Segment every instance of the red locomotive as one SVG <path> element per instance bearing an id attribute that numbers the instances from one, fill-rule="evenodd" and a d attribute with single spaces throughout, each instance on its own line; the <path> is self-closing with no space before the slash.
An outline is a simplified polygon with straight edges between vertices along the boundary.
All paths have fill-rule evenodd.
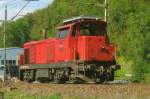
<path id="1" fill-rule="evenodd" d="M 93 81 L 97 82 L 112 81 L 114 80 L 114 74 L 116 70 L 120 68 L 120 66 L 116 64 L 115 55 L 116 48 L 114 44 L 110 44 L 108 39 L 106 26 L 108 26 L 106 22 L 98 18 L 92 17 L 78 17 L 67 20 L 64 21 L 62 26 L 58 27 L 58 31 L 55 38 L 29 42 L 24 44 L 24 52 L 21 57 L 20 75 L 20 79 L 29 81 L 42 80 L 57 81 L 63 83 L 67 81 Z"/>

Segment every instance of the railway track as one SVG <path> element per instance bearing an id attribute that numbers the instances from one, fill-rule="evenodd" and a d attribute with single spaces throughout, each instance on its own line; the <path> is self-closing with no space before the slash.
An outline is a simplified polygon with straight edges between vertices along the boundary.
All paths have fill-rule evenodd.
<path id="1" fill-rule="evenodd" d="M 78 83 L 71 81 L 64 83 L 65 84 L 107 84 L 105 85 L 110 84 L 128 84 L 132 82 L 125 80 L 113 80 L 115 81 L 110 81 L 102 83 L 98 83 L 94 82 L 90 81 L 92 82 L 86 82 Z M 36 81 L 31 83 L 36 84 L 45 84 L 45 83 L 41 83 L 41 82 Z M 49 82 L 51 83 L 47 83 L 48 84 L 61 84 L 57 82 Z"/>

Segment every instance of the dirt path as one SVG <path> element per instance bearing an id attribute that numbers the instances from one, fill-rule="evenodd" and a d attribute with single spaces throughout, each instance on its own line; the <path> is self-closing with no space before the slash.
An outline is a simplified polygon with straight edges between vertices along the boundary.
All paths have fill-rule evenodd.
<path id="1" fill-rule="evenodd" d="M 36 95 L 42 95 L 46 96 L 50 95 L 54 93 L 60 93 L 63 97 L 65 99 L 70 99 L 70 97 L 78 97 L 74 99 L 150 99 L 150 85 L 140 84 L 131 84 L 109 85 L 91 84 L 30 84 L 22 82 L 18 83 L 16 83 L 15 86 L 17 86 L 18 90 L 27 94 Z"/>

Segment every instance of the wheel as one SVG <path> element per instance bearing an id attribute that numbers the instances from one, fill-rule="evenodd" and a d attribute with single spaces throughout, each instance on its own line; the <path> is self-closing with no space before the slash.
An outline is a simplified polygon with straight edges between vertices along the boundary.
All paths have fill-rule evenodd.
<path id="1" fill-rule="evenodd" d="M 64 70 L 56 70 L 54 76 L 54 78 L 55 82 L 59 83 L 63 83 L 61 84 L 65 83 L 67 83 L 65 82 L 69 80 L 69 76 L 66 74 L 70 74 L 66 71 Z"/>
<path id="2" fill-rule="evenodd" d="M 29 74 L 26 70 L 23 74 L 23 80 L 27 82 L 28 82 L 29 78 Z"/>
<path id="3" fill-rule="evenodd" d="M 96 73 L 95 77 L 95 81 L 97 84 L 102 83 L 105 81 L 105 77 L 104 73 Z"/>
<path id="4" fill-rule="evenodd" d="M 19 79 L 22 81 L 24 81 L 24 72 L 25 71 L 21 70 L 19 72 Z"/>
<path id="5" fill-rule="evenodd" d="M 27 70 L 23 72 L 23 80 L 30 83 L 34 81 L 35 81 L 36 71 L 34 70 Z"/>
<path id="6" fill-rule="evenodd" d="M 113 70 L 112 69 L 110 77 L 110 81 L 114 81 L 115 71 Z"/>

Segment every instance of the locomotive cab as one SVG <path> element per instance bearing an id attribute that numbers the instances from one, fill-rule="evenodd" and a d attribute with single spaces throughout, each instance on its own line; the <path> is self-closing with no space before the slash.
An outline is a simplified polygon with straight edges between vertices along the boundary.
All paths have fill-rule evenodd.
<path id="1" fill-rule="evenodd" d="M 64 22 L 63 26 L 61 26 L 57 29 L 59 30 L 57 34 L 58 41 L 56 45 L 59 46 L 55 49 L 58 49 L 57 52 L 58 55 L 56 55 L 57 59 L 57 61 L 67 61 L 78 60 L 86 62 L 97 62 L 106 64 L 106 63 L 110 64 L 108 65 L 115 64 L 115 47 L 113 44 L 109 44 L 108 41 L 107 31 L 106 29 L 107 23 L 104 21 L 100 19 L 91 17 L 79 17 L 77 18 L 68 20 L 64 21 Z"/>
<path id="2" fill-rule="evenodd" d="M 107 35 L 107 23 L 104 21 L 98 18 L 90 17 L 76 17 L 78 18 L 74 18 L 64 21 L 64 24 L 58 28 L 56 49 L 56 58 L 57 62 L 70 62 L 74 61 L 78 63 L 82 67 L 78 67 L 78 73 L 85 75 L 89 78 L 93 77 L 97 79 L 98 78 L 102 79 L 100 80 L 102 81 L 107 79 L 107 77 L 105 78 L 102 77 L 107 76 L 108 76 L 109 80 L 113 80 L 114 78 L 114 71 L 118 69 L 117 68 L 115 57 L 115 45 L 109 43 L 109 39 Z M 97 74 L 95 74 L 91 72 L 95 72 Z"/>

